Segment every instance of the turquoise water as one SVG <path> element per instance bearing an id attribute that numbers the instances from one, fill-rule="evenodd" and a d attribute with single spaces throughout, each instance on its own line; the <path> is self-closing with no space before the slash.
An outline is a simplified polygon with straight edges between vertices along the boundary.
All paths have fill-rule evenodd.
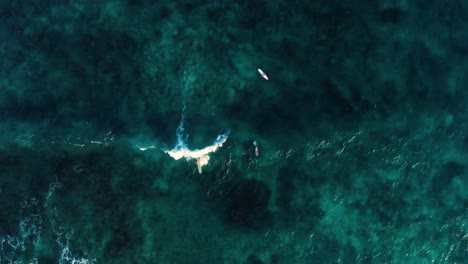
<path id="1" fill-rule="evenodd" d="M 466 263 L 468 258 L 468 164 L 467 109 L 468 5 L 461 1 L 261 1 L 88 1 L 4 1 L 0 1 L 0 52 L 2 59 L 0 66 L 0 202 L 0 263 L 407 263 Z M 217 146 L 201 156 L 190 156 L 209 146 Z M 183 150 L 185 154 L 179 160 L 167 154 Z M 258 67 L 268 75 L 269 81 L 259 76 Z M 199 174 L 197 164 L 208 157 Z M 255 153 L 254 139 L 258 144 L 258 157 Z"/>

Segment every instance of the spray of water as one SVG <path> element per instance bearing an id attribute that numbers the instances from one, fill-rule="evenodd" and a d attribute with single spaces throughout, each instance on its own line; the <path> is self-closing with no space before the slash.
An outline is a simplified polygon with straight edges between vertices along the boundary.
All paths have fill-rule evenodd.
<path id="1" fill-rule="evenodd" d="M 229 135 L 229 131 L 223 134 L 218 135 L 216 139 L 213 144 L 201 149 L 190 150 L 185 142 L 184 137 L 185 137 L 184 130 L 184 115 L 182 115 L 181 121 L 176 131 L 177 141 L 175 147 L 171 150 L 166 150 L 165 153 L 166 153 L 176 160 L 184 158 L 188 161 L 195 158 L 198 169 L 198 173 L 202 173 L 202 167 L 208 164 L 210 158 L 209 154 L 214 152 L 223 145 L 226 141 Z"/>

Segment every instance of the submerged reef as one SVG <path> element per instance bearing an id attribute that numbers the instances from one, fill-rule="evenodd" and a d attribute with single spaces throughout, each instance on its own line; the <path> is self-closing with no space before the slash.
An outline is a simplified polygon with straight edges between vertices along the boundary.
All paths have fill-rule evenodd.
<path id="1" fill-rule="evenodd" d="M 187 1 L 112 0 L 108 1 L 30 1 L 0 1 L 1 64 L 0 69 L 0 202 L 0 263 L 439 263 L 464 263 L 468 257 L 467 97 L 467 45 L 468 1 L 283 1 Z M 258 67 L 268 73 L 268 81 L 259 76 Z"/>

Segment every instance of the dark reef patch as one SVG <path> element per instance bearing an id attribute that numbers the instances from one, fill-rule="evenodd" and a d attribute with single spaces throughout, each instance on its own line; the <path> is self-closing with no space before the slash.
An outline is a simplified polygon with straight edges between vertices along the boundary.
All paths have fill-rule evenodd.
<path id="1" fill-rule="evenodd" d="M 233 185 L 228 197 L 226 212 L 227 221 L 233 224 L 247 227 L 260 228 L 268 226 L 271 224 L 271 220 L 272 214 L 268 208 L 269 201 L 271 194 L 271 192 L 267 185 L 257 180 L 243 180 Z"/>
<path id="2" fill-rule="evenodd" d="M 396 24 L 400 22 L 404 17 L 405 14 L 403 10 L 399 8 L 395 7 L 388 7 L 390 8 L 386 8 L 381 11 L 380 10 L 379 16 L 380 20 L 384 23 L 391 24 Z"/>

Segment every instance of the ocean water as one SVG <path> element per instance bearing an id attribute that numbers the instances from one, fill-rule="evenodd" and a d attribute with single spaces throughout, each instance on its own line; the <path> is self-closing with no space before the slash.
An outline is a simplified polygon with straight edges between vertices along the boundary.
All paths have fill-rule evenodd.
<path id="1" fill-rule="evenodd" d="M 420 0 L 345 1 L 341 0 L 313 1 L 256 1 L 42 0 L 20 1 L 0 0 L 0 52 L 2 59 L 0 66 L 0 263 L 242 263 L 249 264 L 316 263 L 468 263 L 468 110 L 468 2 Z M 269 81 L 259 76 L 258 67 L 268 75 Z"/>

